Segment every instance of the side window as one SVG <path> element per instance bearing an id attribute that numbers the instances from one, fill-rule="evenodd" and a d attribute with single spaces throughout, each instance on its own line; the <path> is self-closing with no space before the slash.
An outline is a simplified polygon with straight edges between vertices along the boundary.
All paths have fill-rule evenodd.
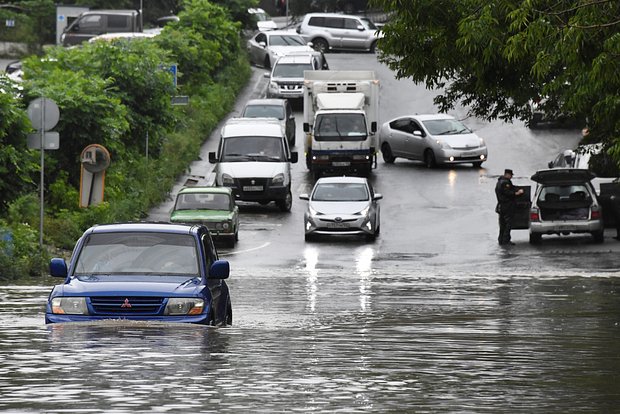
<path id="1" fill-rule="evenodd" d="M 311 17 L 308 22 L 308 25 L 311 26 L 318 26 L 320 27 L 325 26 L 325 18 L 323 17 Z"/>
<path id="2" fill-rule="evenodd" d="M 422 128 L 416 121 L 412 120 L 410 120 L 410 122 L 409 129 L 412 134 L 416 131 L 418 131 L 423 135 L 421 136 L 425 136 L 424 130 Z"/>
<path id="3" fill-rule="evenodd" d="M 410 132 L 408 128 L 409 123 L 409 119 L 399 119 L 401 120 L 396 120 L 391 123 L 390 126 L 392 129 L 404 132 Z"/>
<path id="4" fill-rule="evenodd" d="M 344 18 L 344 28 L 347 29 L 353 30 L 357 30 L 358 25 L 362 24 L 360 23 L 355 19 L 346 18 L 345 20 Z"/>
<path id="5" fill-rule="evenodd" d="M 261 33 L 262 34 L 257 35 L 255 39 L 257 43 L 258 43 L 262 42 L 267 43 L 267 36 L 265 34 Z"/>
<path id="6" fill-rule="evenodd" d="M 344 20 L 343 18 L 335 17 L 326 17 L 325 20 L 325 27 L 334 28 L 340 28 L 340 29 L 344 27 Z"/>
<path id="7" fill-rule="evenodd" d="M 207 261 L 206 265 L 208 273 L 210 267 L 213 262 L 217 260 L 217 253 L 211 237 L 207 234 L 203 234 L 202 238 L 201 238 Z"/>
<path id="8" fill-rule="evenodd" d="M 101 29 L 103 26 L 103 16 L 101 15 L 87 15 L 80 19 L 79 24 L 80 28 L 83 29 Z"/>
<path id="9" fill-rule="evenodd" d="M 108 28 L 116 30 L 121 29 L 129 29 L 129 16 L 123 15 L 108 15 L 107 22 L 108 20 Z"/>

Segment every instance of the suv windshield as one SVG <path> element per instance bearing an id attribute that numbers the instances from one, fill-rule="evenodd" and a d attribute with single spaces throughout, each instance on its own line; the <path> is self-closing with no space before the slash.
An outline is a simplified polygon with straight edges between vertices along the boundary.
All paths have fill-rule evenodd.
<path id="1" fill-rule="evenodd" d="M 272 117 L 276 118 L 280 120 L 284 119 L 284 107 L 277 105 L 248 105 L 245 109 L 242 115 L 244 117 L 256 118 L 257 117 Z"/>
<path id="2" fill-rule="evenodd" d="M 244 136 L 242 137 L 230 137 L 223 140 L 222 155 L 221 160 L 224 162 L 264 161 L 273 162 L 285 162 L 285 154 L 283 144 L 283 138 L 279 137 L 266 137 Z"/>
<path id="3" fill-rule="evenodd" d="M 283 64 L 276 64 L 274 68 L 272 76 L 282 78 L 304 78 L 304 70 L 313 70 L 312 64 L 308 63 L 287 63 Z"/>
<path id="4" fill-rule="evenodd" d="M 351 114 L 347 113 L 331 113 L 317 116 L 314 134 L 316 141 L 363 141 L 367 138 L 366 133 L 366 124 L 364 114 L 356 113 Z"/>
<path id="5" fill-rule="evenodd" d="M 81 276 L 140 275 L 169 276 L 199 276 L 198 266 L 197 249 L 195 240 L 192 236 L 185 234 L 146 232 L 120 232 L 118 233 L 99 233 L 89 235 L 77 260 L 74 275 Z"/>

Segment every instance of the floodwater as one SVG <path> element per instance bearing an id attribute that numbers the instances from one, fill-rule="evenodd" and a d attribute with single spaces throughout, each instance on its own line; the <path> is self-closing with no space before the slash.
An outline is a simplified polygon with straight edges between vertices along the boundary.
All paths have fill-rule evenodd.
<path id="1" fill-rule="evenodd" d="M 618 271 L 576 272 L 567 269 L 544 273 L 500 271 L 484 273 L 411 265 L 416 259 L 374 258 L 369 247 L 358 246 L 355 260 L 337 265 L 318 261 L 313 247 L 307 249 L 303 260 L 292 266 L 262 270 L 234 268 L 230 281 L 235 325 L 229 328 L 113 321 L 89 324 L 44 325 L 44 303 L 53 280 L 37 286 L 0 286 L 0 410 L 7 412 L 233 412 L 542 412 L 615 412 L 620 404 L 620 280 Z"/>

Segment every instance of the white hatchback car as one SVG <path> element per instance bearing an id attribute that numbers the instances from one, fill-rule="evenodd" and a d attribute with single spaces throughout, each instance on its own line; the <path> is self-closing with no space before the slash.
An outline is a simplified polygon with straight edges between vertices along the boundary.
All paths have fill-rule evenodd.
<path id="1" fill-rule="evenodd" d="M 443 114 L 431 114 L 427 115 L 409 115 L 393 119 L 383 124 L 379 132 L 380 147 L 384 161 L 392 164 L 398 156 L 412 160 L 423 161 L 429 169 L 442 164 L 453 164 L 472 163 L 474 167 L 480 167 L 487 158 L 488 153 L 485 141 L 466 126 L 460 121 L 451 116 Z"/>
<path id="2" fill-rule="evenodd" d="M 310 195 L 301 193 L 300 199 L 309 201 L 307 210 L 304 216 L 304 224 L 305 240 L 309 241 L 316 235 L 362 235 L 372 242 L 380 233 L 380 209 L 377 201 L 382 199 L 382 195 L 375 192 L 366 178 L 358 177 L 325 177 L 318 179 Z"/>
<path id="3" fill-rule="evenodd" d="M 293 31 L 283 30 L 274 30 L 270 31 L 260 31 L 248 40 L 247 45 L 247 49 L 250 56 L 250 61 L 255 64 L 263 66 L 269 70 L 279 57 L 294 52 L 311 52 L 314 50 L 303 37 Z"/>

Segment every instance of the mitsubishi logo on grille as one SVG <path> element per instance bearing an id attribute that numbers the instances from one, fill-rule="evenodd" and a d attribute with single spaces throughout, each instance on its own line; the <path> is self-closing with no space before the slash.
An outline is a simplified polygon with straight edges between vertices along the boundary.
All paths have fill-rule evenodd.
<path id="1" fill-rule="evenodd" d="M 251 181 L 252 186 L 253 185 L 257 184 L 256 183 L 256 182 L 253 178 Z"/>
<path id="2" fill-rule="evenodd" d="M 131 308 L 132 306 L 129 301 L 127 297 L 124 302 L 121 306 L 121 308 Z"/>
<path id="3" fill-rule="evenodd" d="M 342 220 L 342 218 L 341 217 L 337 217 L 333 220 L 336 222 L 341 222 Z"/>

